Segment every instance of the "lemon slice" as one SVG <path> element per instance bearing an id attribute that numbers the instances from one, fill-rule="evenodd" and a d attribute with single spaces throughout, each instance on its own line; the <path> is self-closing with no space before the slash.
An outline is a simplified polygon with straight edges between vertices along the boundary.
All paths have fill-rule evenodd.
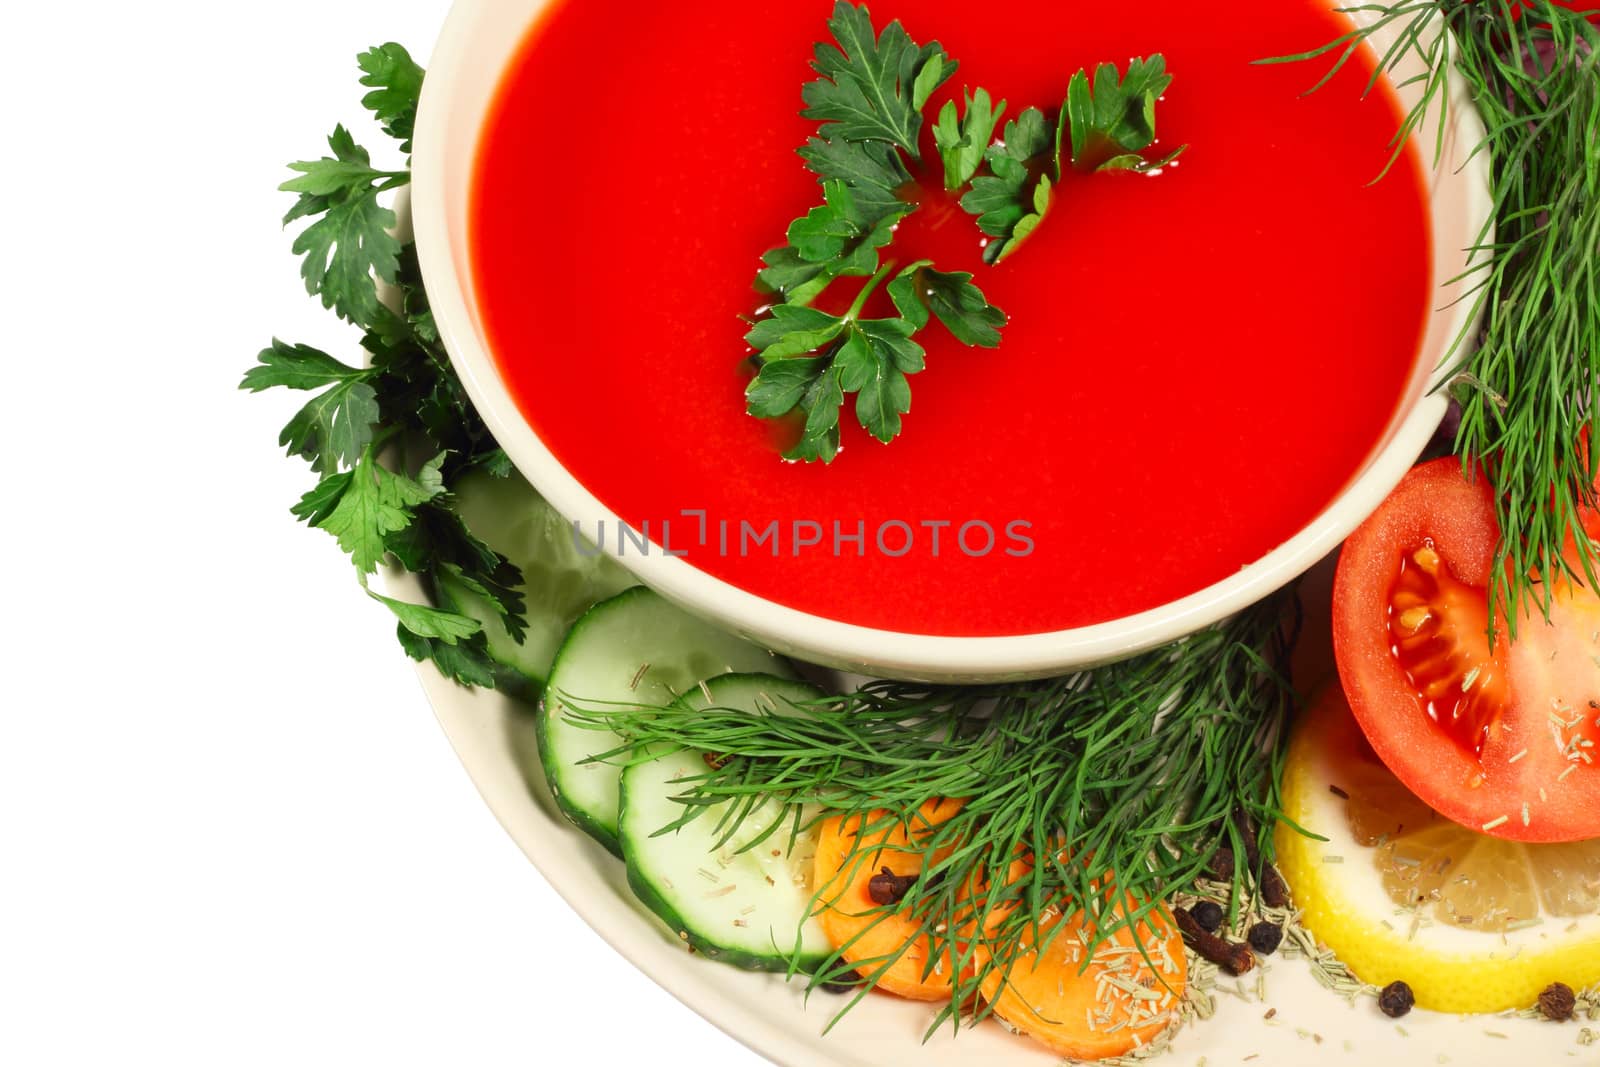
<path id="1" fill-rule="evenodd" d="M 1313 840 L 1282 824 L 1277 831 L 1278 862 L 1307 928 L 1362 980 L 1380 986 L 1402 979 L 1411 986 L 1419 1007 L 1470 1014 L 1527 1008 L 1553 980 L 1580 987 L 1600 982 L 1600 839 L 1568 844 L 1526 844 L 1489 836 L 1442 818 L 1410 793 L 1372 754 L 1336 684 L 1328 688 L 1297 724 L 1283 775 L 1282 803 L 1289 820 L 1327 840 Z"/>

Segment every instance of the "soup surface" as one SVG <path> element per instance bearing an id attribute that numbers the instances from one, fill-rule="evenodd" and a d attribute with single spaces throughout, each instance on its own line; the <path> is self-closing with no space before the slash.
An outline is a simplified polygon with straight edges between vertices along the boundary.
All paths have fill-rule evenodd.
<path id="1" fill-rule="evenodd" d="M 681 5 L 563 0 L 535 24 L 506 77 L 482 138 L 473 202 L 473 272 L 490 345 L 525 417 L 556 456 L 607 507 L 698 567 L 752 593 L 845 622 L 933 635 L 1003 635 L 1073 627 L 1122 617 L 1203 589 L 1282 544 L 1332 501 L 1372 453 L 1407 392 L 1433 285 L 1423 171 L 1414 149 L 1379 183 L 1399 109 L 1387 91 L 1360 98 L 1373 60 L 1356 61 L 1327 89 L 1306 97 L 1320 65 L 1252 66 L 1253 59 L 1309 49 L 1343 32 L 1343 19 L 1317 0 L 1235 0 L 1224 8 L 1185 0 L 1015 0 L 996 6 L 951 0 L 876 0 L 875 24 L 899 18 L 917 42 L 939 40 L 961 67 L 926 112 L 967 86 L 1054 114 L 1078 68 L 1161 51 L 1175 80 L 1158 109 L 1159 152 L 1188 143 L 1183 159 L 1156 175 L 1069 176 L 1041 227 L 1000 266 L 985 266 L 974 221 L 937 195 L 905 223 L 890 256 L 902 262 L 929 250 L 942 270 L 966 270 L 1011 320 L 998 349 L 965 348 L 935 323 L 917 337 L 928 350 L 901 438 L 884 446 L 859 429 L 847 399 L 842 451 L 832 465 L 787 463 L 778 454 L 789 428 L 746 415 L 743 393 L 752 373 L 743 334 L 762 300 L 751 286 L 760 258 L 821 195 L 795 151 L 817 127 L 797 114 L 814 42 L 826 38 L 831 0 L 759 5 L 730 0 Z"/>

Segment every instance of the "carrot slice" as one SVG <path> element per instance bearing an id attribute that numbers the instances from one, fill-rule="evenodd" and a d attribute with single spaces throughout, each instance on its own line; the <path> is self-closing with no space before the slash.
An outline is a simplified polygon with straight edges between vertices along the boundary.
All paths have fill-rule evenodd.
<path id="1" fill-rule="evenodd" d="M 988 975 L 980 989 L 997 1016 L 1062 1057 L 1092 1061 L 1126 1054 L 1152 1041 L 1177 1020 L 1187 979 L 1187 965 L 1181 937 L 1169 912 L 1163 906 L 1140 923 L 1137 941 L 1133 928 L 1123 928 L 1102 943 L 1090 957 L 1087 946 L 1094 940 L 1091 920 L 1083 913 L 1048 918 L 1038 927 L 1048 947 L 1036 952 L 1033 931 L 1023 931 L 1019 954 L 1004 971 Z M 1139 949 L 1140 941 L 1149 955 L 1149 961 Z"/>
<path id="2" fill-rule="evenodd" d="M 962 800 L 938 799 L 925 803 L 909 833 L 900 823 L 860 836 L 863 828 L 884 817 L 885 812 L 831 817 L 822 823 L 815 860 L 815 877 L 821 908 L 818 918 L 824 932 L 843 957 L 881 990 L 914 1000 L 935 1001 L 951 997 L 951 957 L 930 968 L 929 961 L 935 950 L 921 924 L 910 916 L 885 912 L 883 905 L 873 900 L 869 889 L 872 878 L 886 870 L 899 877 L 921 874 L 923 867 L 923 852 L 910 850 L 914 842 L 961 810 Z M 952 945 L 944 951 L 953 955 Z"/>

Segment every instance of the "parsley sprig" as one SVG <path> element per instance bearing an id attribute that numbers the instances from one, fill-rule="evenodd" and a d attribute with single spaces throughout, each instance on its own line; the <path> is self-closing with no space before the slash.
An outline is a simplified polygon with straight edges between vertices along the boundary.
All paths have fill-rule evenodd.
<path id="1" fill-rule="evenodd" d="M 363 588 L 380 565 L 393 562 L 430 583 L 446 575 L 494 606 L 515 638 L 525 627 L 518 568 L 474 536 L 453 506 L 450 488 L 466 471 L 482 468 L 503 476 L 511 470 L 455 376 L 433 323 L 412 244 L 396 235 L 398 218 L 382 197 L 409 183 L 409 169 L 385 170 L 373 167 L 370 153 L 341 125 L 329 138 L 330 155 L 289 165 L 296 175 L 281 188 L 299 195 L 283 222 L 310 220 L 293 242 L 309 293 L 362 331 L 363 365 L 353 366 L 313 347 L 274 340 L 240 383 L 249 392 L 280 388 L 314 394 L 286 424 L 279 439 L 290 455 L 305 459 L 321 479 L 290 509 L 295 517 L 330 534 L 351 558 Z M 443 673 L 462 683 L 493 687 L 496 674 L 479 621 L 454 612 L 388 597 L 368 588 L 367 593 L 397 616 L 399 641 L 412 658 L 434 661 Z M 361 84 L 370 88 L 362 103 L 408 156 L 424 72 L 402 47 L 391 42 L 360 55 Z"/>
<path id="2" fill-rule="evenodd" d="M 834 41 L 817 44 L 813 66 L 820 77 L 803 87 L 804 117 L 818 119 L 821 126 L 799 153 L 822 184 L 823 203 L 790 224 L 785 244 L 766 253 L 756 286 L 776 299 L 746 336 L 761 366 L 747 391 L 747 411 L 760 418 L 803 418 L 801 438 L 785 452 L 786 459 L 831 462 L 839 452 L 841 408 L 853 392 L 859 425 L 885 444 L 898 437 L 912 401 L 908 376 L 925 368 L 924 349 L 913 338 L 936 317 L 963 345 L 996 348 L 1008 317 L 988 300 L 970 273 L 941 272 L 925 260 L 903 268 L 883 259 L 898 225 L 918 209 L 907 196 L 923 164 L 924 109 L 959 67 L 937 42 L 919 46 L 897 20 L 876 34 L 867 8 L 838 0 L 828 26 Z M 1007 105 L 982 88 L 945 103 L 932 130 L 945 188 L 959 199 L 987 238 L 984 261 L 994 265 L 1009 256 L 1042 221 L 1061 178 L 1064 142 L 1069 138 L 1071 165 L 1086 172 L 1120 169 L 1150 171 L 1170 163 L 1183 149 L 1153 163 L 1139 154 L 1155 143 L 1155 104 L 1172 80 L 1160 55 L 1132 62 L 1125 77 L 1110 63 L 1075 76 L 1056 119 L 1028 107 L 993 138 Z M 815 310 L 815 301 L 839 278 L 868 278 L 845 315 Z M 898 315 L 863 320 L 866 299 L 891 277 L 886 289 Z"/>
<path id="3" fill-rule="evenodd" d="M 1125 77 L 1110 62 L 1097 67 L 1092 84 L 1086 71 L 1079 70 L 1070 80 L 1067 98 L 1053 123 L 1040 109 L 1030 107 L 1006 125 L 1001 140 L 981 153 L 989 174 L 974 178 L 973 133 L 995 124 L 1006 102 L 990 111 L 987 93 L 981 91 L 968 101 L 964 116 L 958 120 L 953 101 L 947 104 L 935 133 L 944 154 L 947 175 L 965 174 L 973 189 L 960 201 L 964 209 L 977 217 L 980 230 L 995 239 L 985 246 L 984 259 L 991 264 L 1005 260 L 1036 229 L 1049 209 L 1066 160 L 1081 173 L 1127 170 L 1149 173 L 1171 164 L 1186 150 L 1186 145 L 1156 161 L 1140 155 L 1156 142 L 1155 104 L 1173 81 L 1160 54 L 1131 62 Z"/>

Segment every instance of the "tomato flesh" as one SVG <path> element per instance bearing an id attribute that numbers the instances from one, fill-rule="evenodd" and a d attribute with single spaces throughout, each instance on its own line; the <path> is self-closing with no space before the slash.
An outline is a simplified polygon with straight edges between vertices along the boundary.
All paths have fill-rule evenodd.
<path id="1" fill-rule="evenodd" d="M 1393 653 L 1413 688 L 1426 700 L 1428 715 L 1458 742 L 1479 756 L 1508 698 L 1504 671 L 1488 646 L 1487 596 L 1483 589 L 1462 583 L 1451 574 L 1432 544 L 1427 544 L 1404 557 L 1390 599 L 1389 629 Z"/>
<path id="2" fill-rule="evenodd" d="M 1442 814 L 1475 830 L 1524 841 L 1569 841 L 1600 837 L 1600 596 L 1563 578 L 1552 585 L 1549 621 L 1533 607 L 1521 614 L 1515 642 L 1500 634 L 1492 647 L 1487 638 L 1487 593 L 1498 531 L 1493 498 L 1483 479 L 1467 480 L 1457 460 L 1447 458 L 1418 466 L 1344 546 L 1335 581 L 1333 619 L 1335 654 L 1345 693 L 1374 752 L 1413 792 Z M 1600 515 L 1584 514 L 1589 535 L 1600 537 Z"/>

